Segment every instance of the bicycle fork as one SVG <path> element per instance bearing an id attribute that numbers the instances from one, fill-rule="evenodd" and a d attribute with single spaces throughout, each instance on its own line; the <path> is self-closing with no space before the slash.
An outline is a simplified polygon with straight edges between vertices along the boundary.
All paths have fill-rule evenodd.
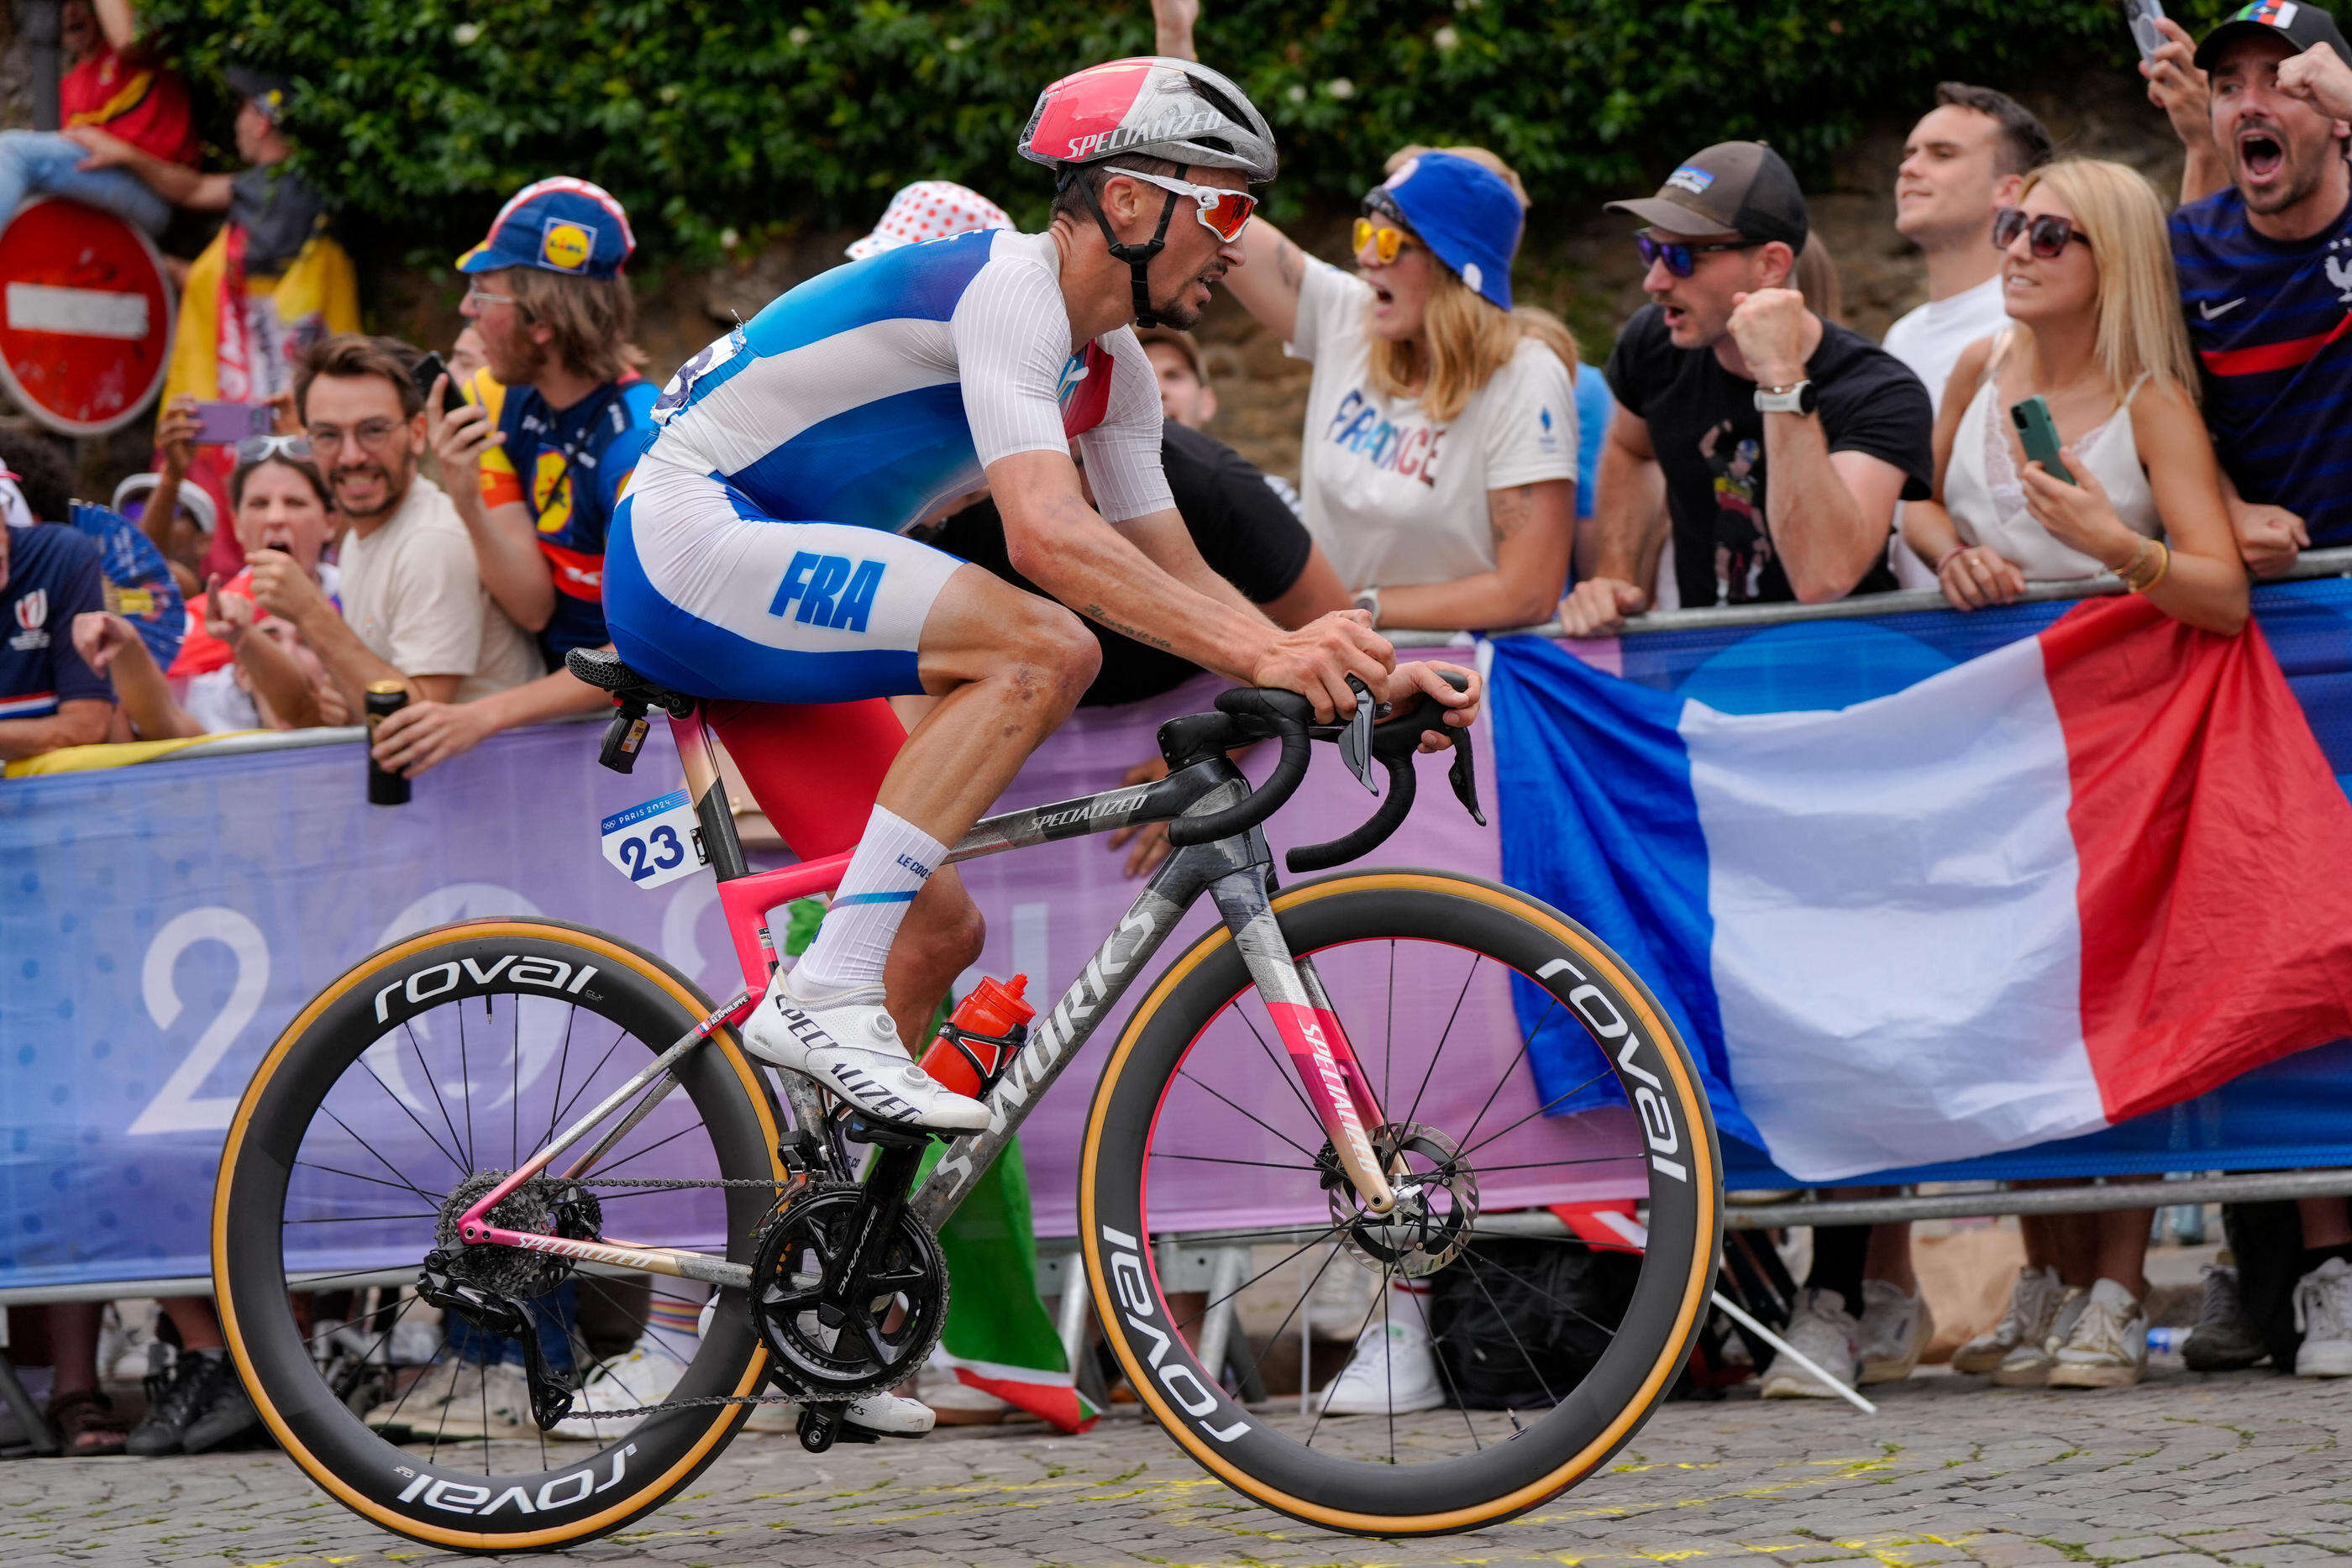
<path id="1" fill-rule="evenodd" d="M 1272 911 L 1263 865 L 1226 874 L 1213 884 L 1211 893 L 1236 943 L 1252 980 L 1265 1002 L 1310 1104 L 1329 1138 L 1342 1170 L 1370 1212 L 1386 1216 L 1396 1207 L 1396 1197 L 1366 1128 L 1381 1126 L 1386 1119 L 1310 959 L 1293 957 Z"/>

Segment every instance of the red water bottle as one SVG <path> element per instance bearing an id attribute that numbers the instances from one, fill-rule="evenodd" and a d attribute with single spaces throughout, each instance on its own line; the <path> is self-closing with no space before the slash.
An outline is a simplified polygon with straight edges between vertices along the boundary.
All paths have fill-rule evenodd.
<path id="1" fill-rule="evenodd" d="M 1016 976 L 1006 985 L 986 976 L 955 1008 L 923 1058 L 921 1066 L 935 1081 L 957 1093 L 976 1098 L 999 1064 L 1024 1043 L 1034 1010 L 1024 998 L 1027 977 Z"/>

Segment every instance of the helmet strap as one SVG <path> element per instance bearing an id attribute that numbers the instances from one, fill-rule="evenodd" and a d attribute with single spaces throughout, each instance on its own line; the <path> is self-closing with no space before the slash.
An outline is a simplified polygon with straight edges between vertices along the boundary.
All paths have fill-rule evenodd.
<path id="1" fill-rule="evenodd" d="M 1179 196 L 1175 191 L 1163 192 L 1163 204 L 1153 237 L 1141 245 L 1119 242 L 1101 206 L 1097 192 L 1089 184 L 1081 188 L 1087 205 L 1106 240 L 1108 253 L 1114 259 L 1125 262 L 1129 267 L 1136 327 L 1153 328 L 1162 324 L 1149 298 L 1148 266 L 1165 247 L 1166 238 Z M 1081 178 L 1084 167 L 1073 167 L 1062 176 L 1065 183 Z M 1189 165 L 1180 165 L 1178 178 L 1188 178 Z"/>

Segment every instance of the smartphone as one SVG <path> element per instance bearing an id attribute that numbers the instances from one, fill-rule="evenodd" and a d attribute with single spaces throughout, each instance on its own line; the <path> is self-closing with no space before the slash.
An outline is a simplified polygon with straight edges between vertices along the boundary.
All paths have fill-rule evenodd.
<path id="1" fill-rule="evenodd" d="M 232 446 L 248 438 L 271 434 L 275 413 L 267 405 L 219 400 L 202 400 L 195 403 L 199 423 L 194 439 L 195 444 Z"/>
<path id="2" fill-rule="evenodd" d="M 2151 60 L 2159 47 L 2166 42 L 2165 35 L 2154 25 L 2166 17 L 2160 0 L 2124 0 L 2127 23 L 2143 63 Z"/>
<path id="3" fill-rule="evenodd" d="M 2076 482 L 2060 459 L 2060 437 L 2044 399 L 2037 393 L 2011 406 L 2010 413 L 2028 458 L 2041 463 L 2051 475 L 2070 485 Z"/>
<path id="4" fill-rule="evenodd" d="M 438 351 L 427 351 L 418 361 L 413 373 L 415 384 L 421 395 L 429 399 L 436 381 L 448 372 L 446 362 Z M 464 406 L 467 401 L 457 379 L 453 376 L 444 392 L 442 402 L 443 411 L 446 414 Z"/>

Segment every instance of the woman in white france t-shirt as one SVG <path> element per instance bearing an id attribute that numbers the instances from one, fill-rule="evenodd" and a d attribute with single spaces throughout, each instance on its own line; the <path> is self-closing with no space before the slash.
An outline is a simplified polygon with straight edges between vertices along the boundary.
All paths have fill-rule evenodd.
<path id="1" fill-rule="evenodd" d="M 1547 619 L 1565 584 L 1572 538 L 1577 442 L 1572 337 L 1546 311 L 1511 307 L 1508 275 L 1525 206 L 1507 169 L 1482 150 L 1408 151 L 1392 161 L 1391 177 L 1369 194 L 1356 231 L 1358 277 L 1310 257 L 1260 218 L 1243 235 L 1247 264 L 1224 279 L 1236 299 L 1313 364 L 1301 462 L 1306 524 L 1350 591 L 1384 628 L 1471 630 L 1534 624 Z"/>

